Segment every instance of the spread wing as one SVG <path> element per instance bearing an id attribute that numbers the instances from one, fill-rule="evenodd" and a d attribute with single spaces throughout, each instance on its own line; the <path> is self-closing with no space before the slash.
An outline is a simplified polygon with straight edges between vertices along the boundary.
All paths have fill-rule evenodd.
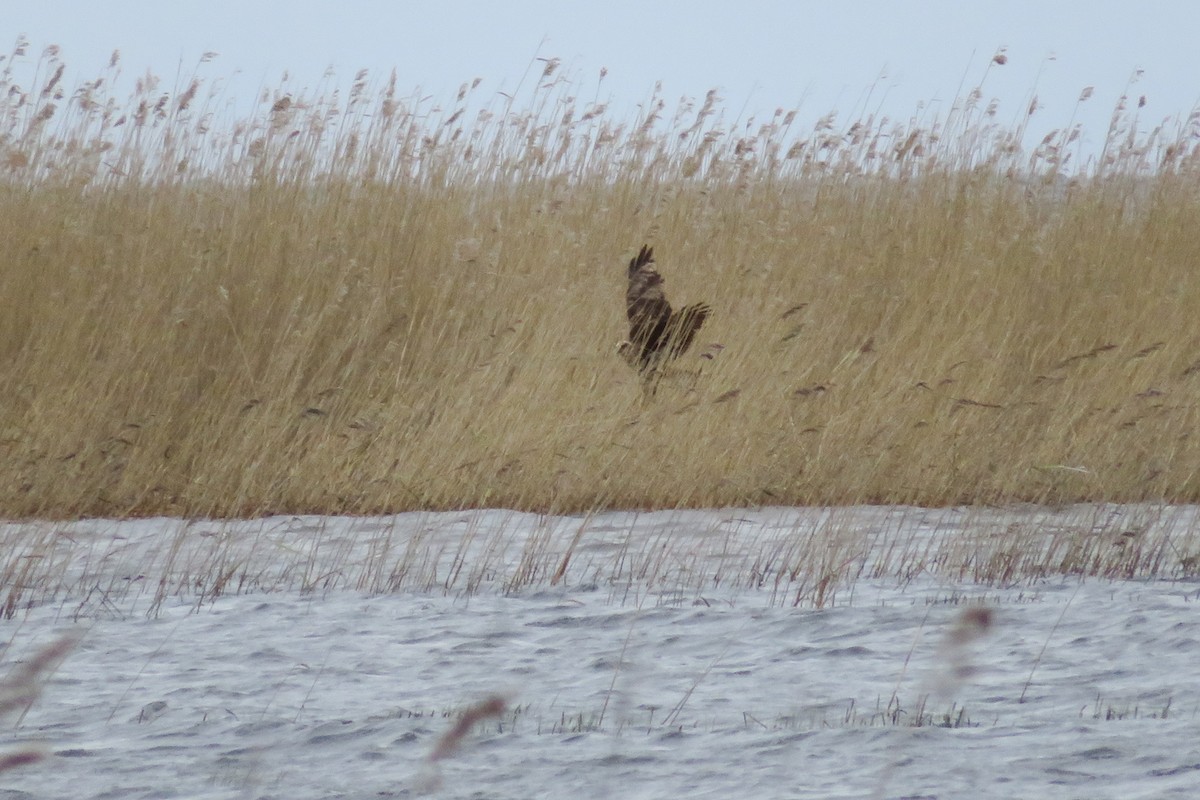
<path id="1" fill-rule="evenodd" d="M 696 334 L 711 313 L 711 307 L 704 303 L 699 303 L 684 307 L 670 316 L 666 331 L 666 337 L 670 347 L 668 357 L 673 358 L 683 354 L 690 346 Z"/>
<path id="2" fill-rule="evenodd" d="M 631 260 L 628 269 L 628 286 L 626 296 L 627 313 L 630 327 L 629 341 L 644 362 L 665 343 L 666 332 L 672 317 L 671 307 L 664 294 L 661 276 L 654 267 L 652 248 L 643 245 L 638 255 Z"/>

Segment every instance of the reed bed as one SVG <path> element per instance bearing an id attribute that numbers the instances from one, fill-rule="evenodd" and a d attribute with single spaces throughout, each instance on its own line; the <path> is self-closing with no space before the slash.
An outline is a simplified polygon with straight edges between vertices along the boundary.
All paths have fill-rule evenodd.
<path id="1" fill-rule="evenodd" d="M 1081 162 L 1079 127 L 1038 134 L 1036 108 L 1000 111 L 982 84 L 942 113 L 905 120 L 827 115 L 805 128 L 797 111 L 782 109 L 767 119 L 735 119 L 715 94 L 671 104 L 656 92 L 633 118 L 614 118 L 600 101 L 605 87 L 542 61 L 515 95 L 494 95 L 478 80 L 446 99 L 404 93 L 397 79 L 360 74 L 348 92 L 312 92 L 283 83 L 238 116 L 203 71 L 173 88 L 145 75 L 130 98 L 107 95 L 122 69 L 116 53 L 107 74 L 72 85 L 55 48 L 43 52 L 32 84 L 18 86 L 11 64 L 32 57 L 23 40 L 0 66 L 0 372 L 0 515 L 9 519 L 143 516 L 240 517 L 278 513 L 371 514 L 420 509 L 496 507 L 564 513 L 609 508 L 1114 501 L 1199 501 L 1200 284 L 1192 278 L 1200 253 L 1197 115 L 1144 132 L 1136 102 L 1121 100 L 1098 157 Z M 674 303 L 709 301 L 715 312 L 693 348 L 650 398 L 613 348 L 625 336 L 624 265 L 642 243 L 653 244 Z"/>

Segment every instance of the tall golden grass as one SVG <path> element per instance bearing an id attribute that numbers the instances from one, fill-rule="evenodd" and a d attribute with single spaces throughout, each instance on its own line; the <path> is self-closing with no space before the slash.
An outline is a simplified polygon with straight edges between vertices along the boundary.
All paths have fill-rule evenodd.
<path id="1" fill-rule="evenodd" d="M 1035 136 L 1036 106 L 1008 125 L 977 88 L 939 117 L 841 120 L 831 113 L 804 130 L 791 110 L 764 120 L 732 119 L 715 95 L 669 107 L 656 93 L 633 119 L 612 118 L 602 105 L 579 98 L 603 92 L 549 60 L 517 95 L 489 97 L 477 80 L 441 105 L 360 73 L 349 93 L 312 94 L 280 86 L 239 117 L 199 77 L 167 89 L 147 75 L 128 99 L 107 95 L 121 69 L 70 87 L 55 48 L 43 53 L 32 85 L 19 86 L 10 65 L 29 48 L 21 41 L 0 74 L 0 509 L 4 518 L 147 515 L 236 516 L 283 512 L 354 513 L 479 506 L 542 510 L 779 504 L 1199 501 L 1200 281 L 1200 156 L 1197 117 L 1140 134 L 1139 110 L 1122 100 L 1099 155 L 1082 164 L 1078 127 Z M 642 243 L 653 244 L 673 302 L 710 302 L 715 311 L 694 349 L 649 399 L 613 347 L 625 335 L 623 266 Z M 724 346 L 711 361 L 696 356 L 714 342 Z"/>

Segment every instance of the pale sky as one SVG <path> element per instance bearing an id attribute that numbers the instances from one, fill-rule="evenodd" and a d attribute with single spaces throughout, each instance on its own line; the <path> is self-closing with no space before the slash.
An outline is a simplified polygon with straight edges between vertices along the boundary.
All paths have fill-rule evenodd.
<path id="1" fill-rule="evenodd" d="M 1147 129 L 1170 117 L 1185 118 L 1200 101 L 1197 33 L 1200 29 L 1200 4 L 1168 1 L 1090 0 L 1057 3 L 1031 0 L 958 0 L 841 2 L 607 0 L 583 3 L 546 0 L 399 2 L 288 0 L 171 0 L 165 2 L 71 0 L 52 2 L 0 0 L 0 52 L 8 52 L 19 33 L 33 45 L 23 67 L 30 70 L 45 45 L 60 45 L 69 84 L 97 77 L 117 48 L 127 81 L 150 69 L 170 87 L 195 75 L 224 83 L 232 95 L 252 100 L 261 86 L 275 87 L 286 69 L 295 88 L 316 85 L 331 66 L 344 86 L 364 67 L 380 82 L 395 68 L 402 93 L 415 89 L 449 101 L 461 83 L 482 77 L 481 92 L 512 91 L 536 57 L 557 57 L 578 82 L 580 97 L 592 98 L 600 68 L 608 69 L 598 97 L 617 109 L 634 107 L 661 80 L 667 101 L 719 88 L 728 117 L 768 116 L 778 107 L 801 110 L 801 118 L 810 122 L 835 109 L 842 121 L 857 118 L 864 107 L 902 120 L 913 116 L 922 102 L 936 110 L 979 84 L 997 48 L 1007 47 L 1008 64 L 987 71 L 983 100 L 999 99 L 1002 123 L 1020 118 L 1035 93 L 1042 107 L 1033 129 L 1044 132 L 1073 120 L 1084 122 L 1089 140 L 1102 141 L 1118 96 L 1147 97 L 1140 127 Z M 1093 85 L 1093 99 L 1076 108 L 1080 92 Z M 220 54 L 212 63 L 198 65 L 207 50 Z"/>

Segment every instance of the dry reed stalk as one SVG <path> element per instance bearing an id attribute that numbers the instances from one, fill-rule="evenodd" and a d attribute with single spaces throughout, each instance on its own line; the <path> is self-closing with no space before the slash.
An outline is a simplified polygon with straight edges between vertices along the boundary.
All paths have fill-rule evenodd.
<path id="1" fill-rule="evenodd" d="M 992 631 L 996 620 L 993 610 L 985 606 L 974 605 L 960 611 L 940 640 L 932 665 L 919 693 L 919 698 L 908 723 L 908 727 L 921 727 L 929 724 L 936 718 L 925 711 L 931 694 L 949 702 L 975 673 L 976 667 L 972 659 L 972 647 Z M 888 760 L 882 767 L 872 796 L 878 798 L 886 796 L 887 787 L 904 757 L 903 749 L 908 745 L 908 738 L 892 739 Z M 940 716 L 941 724 L 951 728 L 970 723 L 964 709 L 951 701 L 950 710 Z M 888 705 L 898 719 L 902 711 L 895 690 Z M 905 659 L 897 689 L 908 669 L 911 650 Z"/>
<path id="2" fill-rule="evenodd" d="M 442 784 L 439 762 L 457 753 L 468 735 L 477 724 L 485 720 L 502 715 L 508 707 L 508 701 L 499 695 L 492 695 L 464 710 L 452 726 L 438 740 L 425 760 L 421 771 L 414 782 L 415 792 L 422 794 L 436 792 Z"/>
<path id="3" fill-rule="evenodd" d="M 46 680 L 78 642 L 81 634 L 77 632 L 65 635 L 34 653 L 28 660 L 18 664 L 0 681 L 0 717 L 19 710 L 21 719 L 40 695 Z M 28 747 L 0 754 L 0 773 L 40 761 L 46 756 L 40 748 Z"/>
<path id="4" fill-rule="evenodd" d="M 153 616 L 168 598 L 181 598 L 198 606 L 225 593 L 291 590 L 393 592 L 411 590 L 465 595 L 585 586 L 606 587 L 610 603 L 697 603 L 742 602 L 757 592 L 767 604 L 817 608 L 836 606 L 853 593 L 860 578 L 904 585 L 931 580 L 1012 588 L 1040 582 L 1049 576 L 1095 577 L 1113 580 L 1195 577 L 1200 530 L 1192 508 L 1100 506 L 1060 510 L 841 508 L 789 511 L 792 521 L 779 527 L 769 521 L 775 514 L 725 517 L 714 512 L 660 512 L 654 522 L 596 517 L 589 522 L 560 517 L 505 516 L 493 512 L 418 515 L 390 520 L 380 541 L 377 519 L 288 518 L 265 522 L 179 522 L 174 531 L 128 535 L 121 528 L 139 523 L 82 521 L 75 524 L 5 525 L 0 534 L 0 575 L 11 578 L 5 602 L 14 614 L 32 604 L 71 603 L 74 617 L 131 612 L 144 600 Z"/>
<path id="5" fill-rule="evenodd" d="M 466 737 L 477 724 L 485 720 L 502 715 L 508 706 L 507 700 L 498 695 L 492 695 L 468 708 L 459 716 L 454 725 L 441 736 L 427 758 L 429 762 L 437 762 L 453 755 L 458 751 Z"/>
<path id="6" fill-rule="evenodd" d="M 331 97 L 295 98 L 282 86 L 246 119 L 199 130 L 210 110 L 201 75 L 170 93 L 148 78 L 129 100 L 102 96 L 107 82 L 47 113 L 64 80 L 51 53 L 39 86 L 0 77 L 0 258 L 0 376 L 14 391 L 0 412 L 0 514 L 9 518 L 136 515 L 243 516 L 285 512 L 357 513 L 492 506 L 571 512 L 620 507 L 889 503 L 939 505 L 959 503 L 1200 500 L 1195 373 L 1200 291 L 1188 272 L 1200 253 L 1195 141 L 1124 147 L 1134 121 L 1118 115 L 1109 159 L 1078 175 L 1063 168 L 1069 133 L 1030 153 L 1014 145 L 1024 130 L 998 130 L 978 91 L 926 128 L 825 117 L 803 132 L 799 116 L 732 134 L 716 97 L 671 112 L 656 98 L 633 124 L 575 100 L 561 68 L 522 96 L 492 103 L 473 85 L 441 113 L 428 98 L 399 96 L 393 81 L 375 97 L 362 75 L 350 110 Z M 653 403 L 642 403 L 636 379 L 610 350 L 623 333 L 622 266 L 644 240 L 672 253 L 672 292 L 709 298 L 715 308 L 686 369 L 704 366 L 695 380 L 665 381 Z"/>

